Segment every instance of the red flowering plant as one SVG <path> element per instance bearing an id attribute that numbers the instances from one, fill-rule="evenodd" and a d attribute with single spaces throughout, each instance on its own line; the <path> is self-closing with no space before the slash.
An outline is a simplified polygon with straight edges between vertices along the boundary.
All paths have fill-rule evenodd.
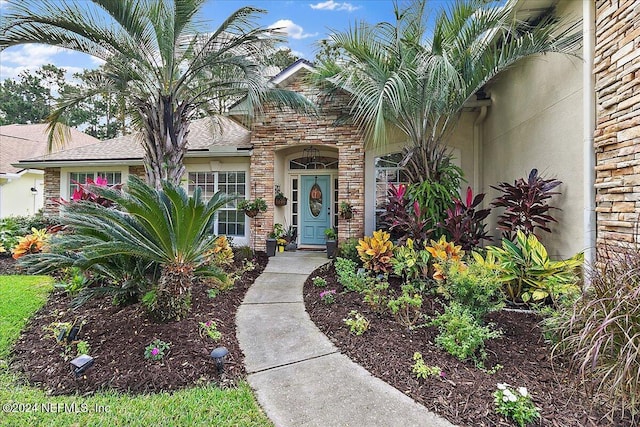
<path id="1" fill-rule="evenodd" d="M 77 181 L 73 181 L 77 186 L 72 195 L 72 201 L 79 201 L 83 200 L 90 201 L 105 207 L 110 207 L 114 205 L 112 201 L 101 196 L 94 191 L 94 187 L 108 187 L 108 179 L 98 176 L 95 181 L 88 177 L 83 185 Z M 110 187 L 119 191 L 123 184 L 117 184 Z"/>
<path id="2" fill-rule="evenodd" d="M 455 198 L 453 199 L 454 205 L 446 210 L 446 216 L 443 222 L 439 224 L 449 235 L 454 243 L 461 246 L 463 250 L 469 251 L 478 246 L 482 240 L 491 240 L 486 231 L 484 221 L 490 213 L 490 209 L 477 209 L 485 197 L 484 193 L 477 194 L 474 198 L 472 189 L 468 186 L 465 201 Z"/>

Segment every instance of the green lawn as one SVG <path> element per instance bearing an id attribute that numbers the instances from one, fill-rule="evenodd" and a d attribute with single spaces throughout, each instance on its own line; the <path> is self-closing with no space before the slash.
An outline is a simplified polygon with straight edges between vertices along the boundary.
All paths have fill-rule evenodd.
<path id="1" fill-rule="evenodd" d="M 7 370 L 7 359 L 11 346 L 30 317 L 45 301 L 53 286 L 50 278 L 39 276 L 0 276 L 0 425 L 21 427 L 32 426 L 224 426 L 272 426 L 257 404 L 249 386 L 244 382 L 236 389 L 222 390 L 209 386 L 170 393 L 132 396 L 114 393 L 100 393 L 90 397 L 76 396 L 50 397 L 38 389 L 20 384 L 20 379 Z"/>

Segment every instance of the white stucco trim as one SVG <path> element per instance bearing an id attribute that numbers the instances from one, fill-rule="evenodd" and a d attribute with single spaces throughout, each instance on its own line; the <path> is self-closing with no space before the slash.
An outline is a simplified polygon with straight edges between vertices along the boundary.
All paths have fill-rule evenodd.
<path id="1" fill-rule="evenodd" d="M 594 134 L 596 126 L 596 109 L 595 76 L 593 72 L 595 44 L 595 3 L 591 1 L 583 1 L 583 8 L 583 126 L 584 156 L 583 160 L 584 180 L 584 188 L 583 192 L 584 202 L 584 214 L 583 218 L 585 267 L 587 268 L 596 261 L 596 228 L 595 199 L 596 195 L 595 184 L 595 175 L 596 157 L 594 147 Z M 585 280 L 588 284 L 588 274 L 584 274 Z"/>

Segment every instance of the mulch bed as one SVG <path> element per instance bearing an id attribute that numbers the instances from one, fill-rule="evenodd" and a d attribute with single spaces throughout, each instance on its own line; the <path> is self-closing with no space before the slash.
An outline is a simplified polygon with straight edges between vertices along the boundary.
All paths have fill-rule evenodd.
<path id="1" fill-rule="evenodd" d="M 264 269 L 268 261 L 265 252 L 257 252 L 254 271 L 245 272 L 232 289 L 220 293 L 213 299 L 207 295 L 208 286 L 198 283 L 192 287 L 192 307 L 188 317 L 180 321 L 163 324 L 150 321 L 139 303 L 121 308 L 113 305 L 110 298 L 93 299 L 75 311 L 69 308 L 70 298 L 61 292 L 54 292 L 43 308 L 34 315 L 13 349 L 11 367 L 21 373 L 32 384 L 53 395 L 81 393 L 86 394 L 108 389 L 131 393 L 170 391 L 211 382 L 229 386 L 245 376 L 244 358 L 236 338 L 235 314 L 246 292 L 255 279 Z M 75 352 L 64 355 L 64 347 L 56 342 L 44 328 L 55 322 L 73 322 L 77 320 L 86 322 L 78 336 L 89 343 L 95 363 L 84 375 L 76 379 L 72 373 L 69 362 L 75 356 Z M 144 348 L 157 338 L 172 344 L 163 361 L 151 361 L 144 358 Z M 229 350 L 225 365 L 225 372 L 220 379 L 210 353 L 213 348 L 223 346 Z M 199 334 L 199 322 L 215 321 L 223 337 L 217 343 Z"/>
<path id="2" fill-rule="evenodd" d="M 390 314 L 379 314 L 370 310 L 358 293 L 348 292 L 337 282 L 333 265 L 321 267 L 309 276 L 324 277 L 329 285 L 325 288 L 315 288 L 309 278 L 304 285 L 304 300 L 310 317 L 341 351 L 377 377 L 385 381 L 431 410 L 459 426 L 511 426 L 515 424 L 494 412 L 493 394 L 498 383 L 505 382 L 516 387 L 527 386 L 543 419 L 532 425 L 549 426 L 631 426 L 631 421 L 607 420 L 597 408 L 589 407 L 594 402 L 582 394 L 565 367 L 558 362 L 551 363 L 549 345 L 545 342 L 538 324 L 541 318 L 531 313 L 504 311 L 491 313 L 486 320 L 504 332 L 503 338 L 488 340 L 486 347 L 488 355 L 485 365 L 488 369 L 500 363 L 504 367 L 492 375 L 477 369 L 472 362 L 461 362 L 434 344 L 437 331 L 436 327 L 425 327 L 409 330 L 396 322 Z M 412 372 L 413 356 L 415 351 L 421 352 L 426 365 L 440 367 L 446 376 L 418 380 Z M 369 330 L 359 337 L 352 334 L 343 322 L 350 310 L 357 310 L 372 322 Z M 338 294 L 334 305 L 327 305 L 319 299 L 319 293 L 325 289 L 336 289 Z M 441 303 L 434 298 L 423 302 L 427 316 L 435 316 L 441 309 Z M 398 290 L 400 284 L 392 281 L 391 285 Z"/>

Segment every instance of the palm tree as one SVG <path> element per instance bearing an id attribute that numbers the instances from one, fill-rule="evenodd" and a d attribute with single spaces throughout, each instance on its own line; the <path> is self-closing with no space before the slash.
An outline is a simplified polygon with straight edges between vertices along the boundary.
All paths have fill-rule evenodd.
<path id="1" fill-rule="evenodd" d="M 133 293 L 135 297 L 152 286 L 151 300 L 146 301 L 153 316 L 160 320 L 171 320 L 183 317 L 189 309 L 191 284 L 196 274 L 216 275 L 215 266 L 209 266 L 206 254 L 216 245 L 216 239 L 210 235 L 217 210 L 238 197 L 218 192 L 206 202 L 202 200 L 200 188 L 196 188 L 193 196 L 189 197 L 183 188 L 165 181 L 160 190 L 151 187 L 135 176 L 130 176 L 126 192 L 113 188 L 93 186 L 91 190 L 114 204 L 110 207 L 88 201 L 73 202 L 66 206 L 62 221 L 74 231 L 53 239 L 51 252 L 26 257 L 24 263 L 32 272 L 47 273 L 63 267 L 76 266 L 85 271 L 89 271 L 106 279 L 113 279 L 118 288 L 114 290 L 105 287 L 102 293 Z"/>
<path id="2" fill-rule="evenodd" d="M 184 172 L 183 159 L 186 154 L 190 120 L 196 115 L 210 112 L 218 99 L 228 100 L 226 104 L 245 97 L 249 107 L 259 107 L 262 102 L 276 102 L 292 107 L 308 107 L 309 103 L 301 95 L 268 86 L 266 77 L 262 75 L 263 64 L 283 39 L 283 32 L 254 26 L 255 17 L 264 11 L 250 7 L 241 8 L 228 17 L 215 31 L 208 33 L 198 32 L 199 15 L 207 0 L 9 0 L 4 7 L 0 26 L 0 49 L 28 43 L 40 43 L 63 47 L 94 56 L 106 62 L 88 88 L 62 100 L 48 119 L 51 125 L 50 142 L 59 141 L 56 124 L 65 120 L 65 114 L 86 98 L 105 92 L 124 96 L 132 110 L 135 126 L 142 131 L 148 182 L 159 189 L 163 179 L 177 184 Z"/>
<path id="3" fill-rule="evenodd" d="M 391 124 L 401 130 L 411 143 L 405 150 L 406 171 L 412 182 L 438 181 L 440 172 L 447 169 L 450 159 L 444 142 L 456 124 L 464 105 L 494 77 L 527 56 L 551 52 L 574 54 L 581 41 L 580 23 L 566 23 L 559 21 L 549 14 L 532 23 L 517 21 L 514 17 L 515 0 L 509 0 L 503 5 L 493 0 L 458 0 L 450 8 L 439 13 L 431 30 L 427 26 L 425 6 L 426 0 L 414 0 L 404 9 L 394 3 L 395 23 L 384 22 L 373 25 L 361 23 L 344 32 L 334 32 L 329 43 L 339 55 L 322 56 L 315 79 L 329 91 L 342 88 L 352 94 L 351 111 L 355 122 L 363 127 L 367 135 L 375 144 L 384 145 L 387 141 L 387 126 Z"/>

